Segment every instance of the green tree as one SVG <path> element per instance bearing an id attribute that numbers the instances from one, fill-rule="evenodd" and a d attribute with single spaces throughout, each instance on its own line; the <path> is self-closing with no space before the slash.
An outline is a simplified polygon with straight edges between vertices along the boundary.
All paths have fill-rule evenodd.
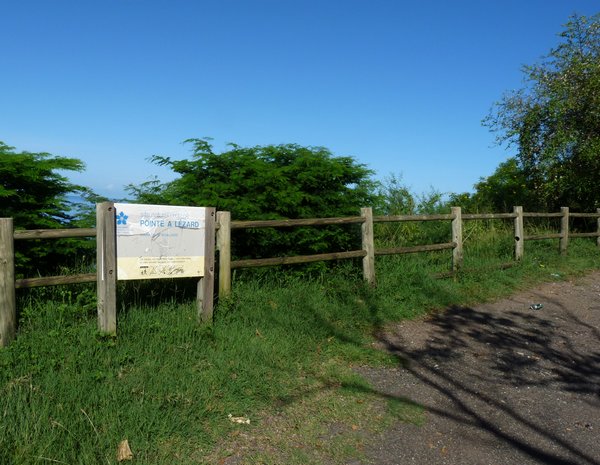
<path id="1" fill-rule="evenodd" d="M 476 192 L 470 199 L 471 203 L 470 207 L 480 211 L 497 212 L 511 212 L 515 205 L 525 206 L 532 211 L 544 207 L 537 202 L 536 193 L 531 191 L 528 187 L 528 180 L 524 170 L 520 168 L 518 160 L 512 157 L 500 164 L 493 174 L 486 178 L 482 178 L 475 186 Z"/>
<path id="2" fill-rule="evenodd" d="M 517 148 L 518 167 L 523 173 L 528 189 L 536 195 L 529 199 L 539 205 L 523 205 L 529 208 L 539 207 L 553 209 L 562 206 L 569 206 L 575 209 L 589 211 L 600 206 L 600 190 L 596 189 L 600 173 L 600 15 L 590 16 L 572 16 L 560 36 L 560 43 L 539 64 L 523 67 L 526 83 L 523 89 L 507 94 L 493 109 L 483 123 L 498 134 L 498 141 Z"/>
<path id="3" fill-rule="evenodd" d="M 0 141 L 0 216 L 13 218 L 15 229 L 49 229 L 69 227 L 74 219 L 70 213 L 76 206 L 76 202 L 69 200 L 69 196 L 79 196 L 92 195 L 88 189 L 71 183 L 61 172 L 68 171 L 83 171 L 84 163 L 74 158 L 54 156 L 47 153 L 15 152 L 13 148 Z M 20 277 L 24 274 L 32 276 L 38 273 L 43 274 L 57 268 L 57 264 L 68 266 L 74 262 L 83 249 L 87 249 L 82 241 L 65 240 L 57 241 L 33 241 L 21 241 L 16 244 L 16 272 Z"/>
<path id="4" fill-rule="evenodd" d="M 304 147 L 293 144 L 246 147 L 230 144 L 229 149 L 221 153 L 215 153 L 210 143 L 202 138 L 185 141 L 193 146 L 191 159 L 177 160 L 162 156 L 152 156 L 151 161 L 159 165 L 167 166 L 180 176 L 174 180 L 165 184 L 156 179 L 137 186 L 129 185 L 128 190 L 139 203 L 159 203 L 177 205 L 213 206 L 220 210 L 231 211 L 233 220 L 329 217 L 357 215 L 361 206 L 371 205 L 375 202 L 374 182 L 370 180 L 371 171 L 350 157 L 335 157 L 324 147 Z M 233 252 L 237 257 L 257 257 L 290 254 L 308 254 L 343 250 L 356 247 L 360 234 L 348 227 L 289 228 L 284 234 L 275 230 L 234 231 Z"/>

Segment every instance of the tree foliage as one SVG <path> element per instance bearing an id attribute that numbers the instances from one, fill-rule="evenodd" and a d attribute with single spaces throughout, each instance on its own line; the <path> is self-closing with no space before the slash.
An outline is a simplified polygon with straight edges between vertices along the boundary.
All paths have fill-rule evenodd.
<path id="1" fill-rule="evenodd" d="M 471 206 L 480 211 L 499 212 L 511 212 L 515 205 L 524 205 L 529 207 L 537 203 L 535 193 L 530 190 L 528 186 L 528 180 L 524 172 L 520 167 L 517 158 L 511 157 L 497 167 L 494 173 L 486 178 L 482 178 L 475 186 L 476 192 L 471 198 L 472 202 Z"/>
<path id="2" fill-rule="evenodd" d="M 15 152 L 13 148 L 0 141 L 0 216 L 13 218 L 15 229 L 45 229 L 64 228 L 70 226 L 73 218 L 69 213 L 76 205 L 68 199 L 70 194 L 80 196 L 91 194 L 88 189 L 71 183 L 61 172 L 70 171 L 82 171 L 85 165 L 78 159 L 51 155 L 47 153 Z M 79 241 L 34 241 L 20 241 L 16 246 L 16 260 L 17 274 L 22 275 L 28 267 L 27 274 L 31 275 L 36 271 L 43 274 L 56 267 L 56 264 L 67 265 L 75 260 L 85 246 Z"/>
<path id="3" fill-rule="evenodd" d="M 180 176 L 171 182 L 163 183 L 156 179 L 137 186 L 130 185 L 128 189 L 138 202 L 182 205 L 213 206 L 220 210 L 230 211 L 234 220 L 329 217 L 357 215 L 361 206 L 373 205 L 375 199 L 374 184 L 370 179 L 371 171 L 350 157 L 337 157 L 323 147 L 305 147 L 293 144 L 241 147 L 232 143 L 223 153 L 215 153 L 210 143 L 203 139 L 191 139 L 185 142 L 192 144 L 192 155 L 189 159 L 177 160 L 162 156 L 152 156 L 151 161 L 159 165 L 167 166 Z M 356 246 L 359 235 L 349 227 L 290 228 L 284 234 L 275 230 L 234 231 L 233 254 L 239 257 L 274 256 L 288 254 L 308 254 L 349 249 Z"/>
<path id="4" fill-rule="evenodd" d="M 560 43 L 539 64 L 523 67 L 526 85 L 523 89 L 507 94 L 494 108 L 484 123 L 492 130 L 498 132 L 498 142 L 517 147 L 516 159 L 525 179 L 528 196 L 518 202 L 529 208 L 543 208 L 554 209 L 560 206 L 569 206 L 575 209 L 589 211 L 600 206 L 600 191 L 596 188 L 600 172 L 600 14 L 590 17 L 572 16 L 560 36 Z"/>

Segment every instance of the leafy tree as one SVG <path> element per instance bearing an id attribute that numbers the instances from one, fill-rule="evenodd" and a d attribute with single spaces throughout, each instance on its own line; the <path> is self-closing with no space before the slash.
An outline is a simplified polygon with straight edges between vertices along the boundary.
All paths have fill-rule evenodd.
<path id="1" fill-rule="evenodd" d="M 525 205 L 530 208 L 539 208 L 536 198 L 536 193 L 531 191 L 528 187 L 528 179 L 523 169 L 521 169 L 516 158 L 512 157 L 500 164 L 493 174 L 486 178 L 482 178 L 475 186 L 476 192 L 471 198 L 472 202 L 470 206 L 480 211 L 501 212 L 511 212 L 514 205 Z"/>
<path id="2" fill-rule="evenodd" d="M 163 183 L 156 179 L 138 186 L 128 185 L 128 191 L 141 203 L 159 203 L 181 205 L 213 206 L 220 210 L 231 211 L 233 220 L 329 217 L 357 215 L 360 207 L 371 205 L 375 201 L 374 184 L 370 179 L 371 171 L 350 157 L 335 157 L 324 147 L 304 147 L 293 144 L 241 147 L 232 143 L 224 153 L 215 153 L 208 140 L 190 139 L 193 148 L 191 159 L 177 160 L 162 156 L 153 156 L 150 161 L 170 168 L 180 176 L 171 182 Z M 308 254 L 343 250 L 356 247 L 359 234 L 347 227 L 289 228 L 284 234 L 275 230 L 234 231 L 233 254 L 239 257 L 274 256 L 288 254 Z"/>
<path id="3" fill-rule="evenodd" d="M 488 210 L 486 209 L 482 209 L 476 202 L 474 198 L 475 194 L 468 192 L 464 192 L 460 193 L 449 193 L 448 204 L 452 206 L 460 206 L 464 213 L 479 213 Z"/>
<path id="4" fill-rule="evenodd" d="M 555 209 L 562 205 L 585 211 L 600 207 L 600 190 L 596 189 L 600 173 L 600 15 L 590 16 L 572 16 L 560 36 L 560 43 L 538 64 L 524 67 L 526 85 L 523 89 L 507 94 L 494 108 L 484 123 L 492 130 L 498 132 L 498 142 L 517 147 L 518 167 L 523 173 L 528 190 L 536 194 L 517 202 L 528 208 L 542 208 Z"/>
<path id="5" fill-rule="evenodd" d="M 70 195 L 86 196 L 92 194 L 88 189 L 71 183 L 59 172 L 70 171 L 83 171 L 84 163 L 74 158 L 54 156 L 47 153 L 15 152 L 13 148 L 0 141 L 0 217 L 13 217 L 15 229 L 47 229 L 70 227 L 73 217 L 68 213 L 75 207 L 75 203 L 69 200 Z M 24 274 L 31 276 L 37 273 L 43 274 L 55 268 L 57 264 L 66 265 L 72 264 L 85 246 L 81 240 L 39 241 L 21 241 L 16 244 L 16 272 L 20 277 Z"/>

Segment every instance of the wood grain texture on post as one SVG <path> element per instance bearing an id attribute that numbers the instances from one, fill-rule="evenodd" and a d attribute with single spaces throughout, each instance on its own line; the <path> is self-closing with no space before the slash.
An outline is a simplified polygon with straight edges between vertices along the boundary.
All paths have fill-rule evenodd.
<path id="1" fill-rule="evenodd" d="M 13 218 L 0 218 L 0 347 L 5 347 L 15 338 L 17 321 L 16 316 L 15 281 L 14 268 L 14 243 Z"/>
<path id="2" fill-rule="evenodd" d="M 597 238 L 597 246 L 600 247 L 600 217 L 598 217 L 597 220 L 597 232 L 599 235 Z M 599 207 L 596 211 L 599 215 L 600 213 L 600 208 Z"/>
<path id="3" fill-rule="evenodd" d="M 116 217 L 114 204 L 111 202 L 106 202 L 96 205 L 97 235 L 97 300 L 98 322 L 98 330 L 103 333 L 116 335 L 116 293 L 117 269 L 116 230 Z"/>
<path id="4" fill-rule="evenodd" d="M 523 210 L 523 206 L 514 206 L 513 210 L 516 216 L 514 220 L 514 236 L 515 256 L 515 260 L 518 261 L 522 259 L 524 254 L 524 247 L 525 237 L 524 233 Z"/>
<path id="5" fill-rule="evenodd" d="M 363 258 L 363 273 L 364 279 L 371 285 L 376 285 L 375 266 L 375 255 L 374 238 L 373 217 L 372 210 L 369 206 L 365 208 L 361 208 L 361 216 L 365 219 L 361 226 L 362 238 L 362 247 L 366 254 Z"/>
<path id="6" fill-rule="evenodd" d="M 453 250 L 452 267 L 453 271 L 457 271 L 462 267 L 463 255 L 462 226 L 462 222 L 461 207 L 451 207 L 451 213 L 454 218 L 452 220 L 452 240 L 456 245 Z"/>
<path id="7" fill-rule="evenodd" d="M 218 294 L 220 298 L 226 298 L 230 296 L 231 292 L 231 213 L 229 212 L 221 211 L 217 213 L 217 223 L 219 226 L 217 233 L 217 247 L 219 251 L 219 290 Z"/>
<path id="8" fill-rule="evenodd" d="M 560 249 L 560 253 L 564 255 L 567 251 L 569 239 L 569 207 L 561 207 L 561 230 Z"/>
<path id="9" fill-rule="evenodd" d="M 205 225 L 204 274 L 203 278 L 199 280 L 198 287 L 197 305 L 198 317 L 199 322 L 208 323 L 212 322 L 213 318 L 214 294 L 214 276 L 215 254 L 215 240 L 216 210 L 214 207 L 206 207 Z"/>

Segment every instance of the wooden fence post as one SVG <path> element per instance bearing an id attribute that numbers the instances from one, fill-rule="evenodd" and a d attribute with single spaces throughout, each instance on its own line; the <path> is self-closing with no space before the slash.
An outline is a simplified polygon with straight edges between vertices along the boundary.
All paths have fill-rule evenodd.
<path id="1" fill-rule="evenodd" d="M 366 254 L 363 258 L 363 278 L 372 286 L 376 285 L 375 267 L 374 240 L 373 217 L 372 208 L 366 207 L 361 209 L 361 216 L 366 220 L 361 224 L 362 242 L 362 247 Z"/>
<path id="2" fill-rule="evenodd" d="M 204 276 L 198 281 L 197 307 L 198 321 L 202 323 L 210 323 L 213 319 L 214 291 L 214 273 L 215 241 L 216 209 L 213 207 L 207 207 L 205 221 Z"/>
<path id="3" fill-rule="evenodd" d="M 5 347 L 14 339 L 16 332 L 16 311 L 15 288 L 14 265 L 14 239 L 13 218 L 0 218 L 0 347 Z"/>
<path id="4" fill-rule="evenodd" d="M 219 227 L 217 231 L 217 247 L 219 251 L 219 288 L 218 292 L 219 298 L 228 298 L 231 293 L 231 216 L 230 212 L 220 211 L 217 214 L 217 223 Z"/>
<path id="5" fill-rule="evenodd" d="M 454 217 L 452 221 L 452 241 L 457 245 L 453 248 L 452 267 L 452 271 L 457 271 L 461 268 L 463 259 L 463 252 L 462 229 L 462 218 L 461 207 L 451 207 L 451 213 Z"/>
<path id="6" fill-rule="evenodd" d="M 523 210 L 523 206 L 514 206 L 513 211 L 516 215 L 514 222 L 514 234 L 515 256 L 515 260 L 518 261 L 522 259 L 524 254 L 524 231 Z"/>
<path id="7" fill-rule="evenodd" d="M 114 203 L 110 202 L 105 202 L 96 205 L 97 262 L 97 296 L 98 330 L 103 333 L 116 335 L 116 292 L 117 270 L 116 262 L 117 256 L 116 240 L 115 211 Z"/>
<path id="8" fill-rule="evenodd" d="M 597 240 L 597 246 L 600 247 L 600 217 L 598 217 L 597 220 L 597 231 L 598 235 Z M 596 211 L 599 215 L 600 213 L 600 208 L 599 207 Z"/>
<path id="9" fill-rule="evenodd" d="M 569 207 L 561 207 L 561 211 L 562 215 L 561 220 L 561 231 L 560 246 L 559 244 L 561 254 L 566 254 L 569 240 Z"/>

